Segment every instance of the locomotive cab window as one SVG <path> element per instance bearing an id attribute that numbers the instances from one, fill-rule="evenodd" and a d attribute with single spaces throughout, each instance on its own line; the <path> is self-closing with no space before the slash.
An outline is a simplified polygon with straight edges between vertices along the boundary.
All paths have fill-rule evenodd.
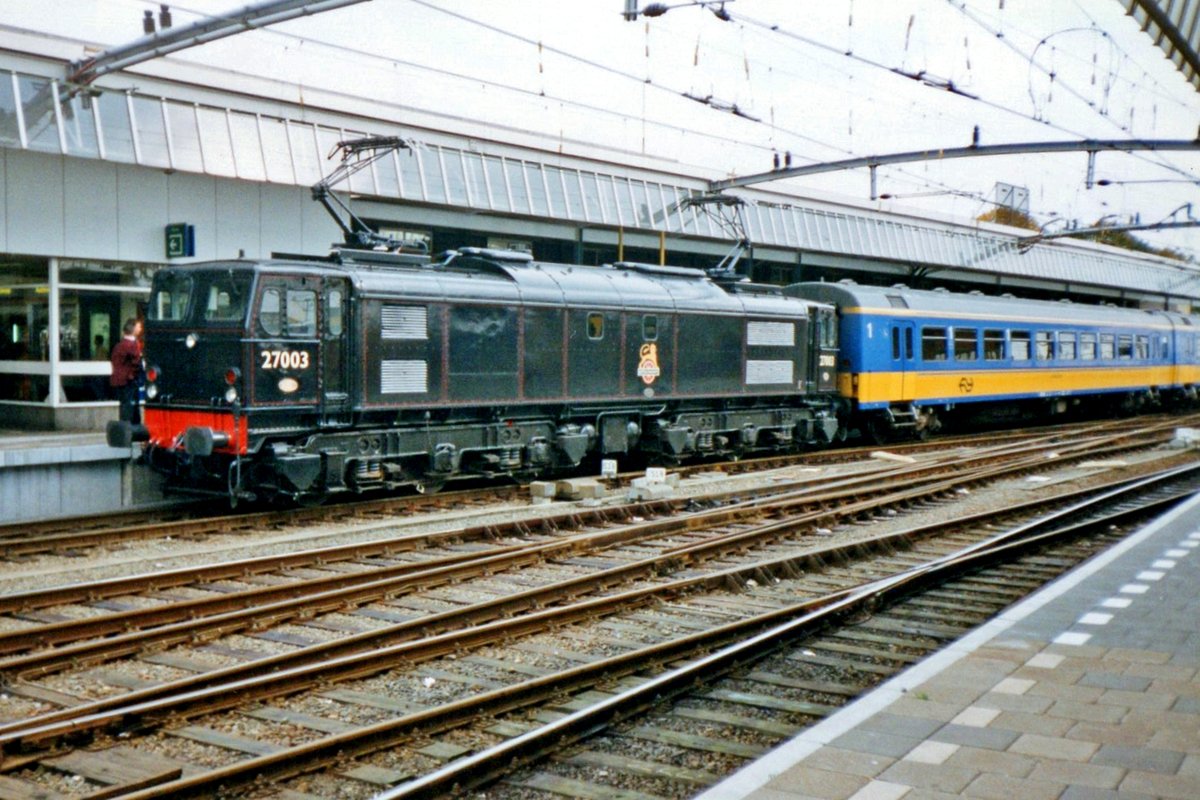
<path id="1" fill-rule="evenodd" d="M 604 332 L 604 317 L 602 313 L 592 312 L 587 315 L 587 335 L 590 340 L 599 340 L 603 338 Z"/>
<path id="2" fill-rule="evenodd" d="M 973 328 L 960 328 L 956 327 L 953 332 L 954 344 L 954 357 L 956 361 L 975 361 L 978 357 L 978 330 Z"/>
<path id="3" fill-rule="evenodd" d="M 154 289 L 148 308 L 148 318 L 154 321 L 169 322 L 179 322 L 185 320 L 192 288 L 192 279 L 189 275 L 169 272 L 162 272 L 155 278 Z"/>
<path id="4" fill-rule="evenodd" d="M 288 289 L 286 296 L 286 307 L 287 335 L 297 337 L 312 337 L 316 335 L 316 295 L 314 291 L 304 290 Z"/>
<path id="5" fill-rule="evenodd" d="M 282 312 L 281 291 L 276 288 L 267 288 L 262 292 L 259 313 L 259 324 L 263 333 L 270 336 L 280 336 L 282 332 Z"/>
<path id="6" fill-rule="evenodd" d="M 995 329 L 985 329 L 983 335 L 984 359 L 990 361 L 998 361 L 1005 359 L 1005 339 L 1003 330 Z"/>
<path id="7" fill-rule="evenodd" d="M 208 285 L 205 308 L 203 316 L 205 321 L 214 322 L 241 322 L 245 317 L 251 280 L 251 273 L 232 273 L 214 276 Z"/>
<path id="8" fill-rule="evenodd" d="M 658 336 L 658 321 L 656 315 L 644 315 L 642 321 L 642 333 L 644 341 L 656 341 Z"/>
<path id="9" fill-rule="evenodd" d="M 1031 338 L 1029 331 L 1012 331 L 1010 335 L 1010 344 L 1013 361 L 1029 361 L 1031 350 L 1030 346 Z"/>
<path id="10" fill-rule="evenodd" d="M 944 361 L 948 359 L 947 329 L 940 327 L 935 328 L 922 328 L 922 359 L 926 361 Z"/>
<path id="11" fill-rule="evenodd" d="M 327 335 L 336 336 L 341 335 L 344 327 L 343 312 L 343 292 L 339 289 L 329 289 L 326 295 L 326 308 L 325 327 Z"/>

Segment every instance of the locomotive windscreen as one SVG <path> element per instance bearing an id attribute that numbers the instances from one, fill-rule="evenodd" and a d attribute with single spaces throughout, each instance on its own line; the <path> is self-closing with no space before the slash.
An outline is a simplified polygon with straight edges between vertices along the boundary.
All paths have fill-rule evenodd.
<path id="1" fill-rule="evenodd" d="M 212 272 L 186 272 L 164 271 L 156 275 L 148 311 L 149 320 L 165 322 L 241 323 L 245 318 L 250 298 L 253 275 L 247 271 L 224 270 Z"/>

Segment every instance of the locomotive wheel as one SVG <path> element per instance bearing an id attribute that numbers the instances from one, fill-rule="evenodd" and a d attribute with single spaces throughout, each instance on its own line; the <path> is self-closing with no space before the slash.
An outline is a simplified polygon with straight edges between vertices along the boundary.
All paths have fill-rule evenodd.
<path id="1" fill-rule="evenodd" d="M 445 484 L 445 481 L 440 479 L 424 479 L 416 482 L 415 488 L 418 493 L 424 495 L 431 495 L 441 491 Z"/>

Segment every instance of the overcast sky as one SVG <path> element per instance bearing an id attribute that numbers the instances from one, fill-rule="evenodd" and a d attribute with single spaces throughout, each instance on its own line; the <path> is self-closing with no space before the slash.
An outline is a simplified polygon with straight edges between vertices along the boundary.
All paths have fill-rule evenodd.
<path id="1" fill-rule="evenodd" d="M 1085 138 L 1194 139 L 1200 124 L 1200 97 L 1115 0 L 736 0 L 726 3 L 731 22 L 700 8 L 677 8 L 658 18 L 627 22 L 620 17 L 624 0 L 374 0 L 208 45 L 175 56 L 386 102 L 387 115 L 404 124 L 406 112 L 429 111 L 482 120 L 506 130 L 535 130 L 549 146 L 619 160 L 659 159 L 673 170 L 708 178 L 765 171 L 775 152 L 790 152 L 795 165 L 872 154 L 969 145 L 976 125 L 983 144 Z M 1140 214 L 1142 222 L 1157 221 L 1192 200 L 1200 217 L 1200 153 L 1099 155 L 1095 177 L 1115 184 L 1087 190 L 1085 154 L 1022 156 L 881 168 L 878 191 L 899 197 L 874 203 L 973 218 L 986 210 L 997 180 L 1029 188 L 1031 212 L 1042 224 L 1056 218 L 1090 223 L 1103 216 Z M 63 33 L 107 46 L 139 37 L 141 12 L 159 5 L 140 0 L 5 0 L 5 23 Z M 831 193 L 871 206 L 866 170 L 797 179 L 788 188 Z M 247 5 L 227 0 L 191 0 L 172 5 L 176 25 Z M 1138 235 L 1157 245 L 1180 248 L 1200 257 L 1200 229 Z"/>

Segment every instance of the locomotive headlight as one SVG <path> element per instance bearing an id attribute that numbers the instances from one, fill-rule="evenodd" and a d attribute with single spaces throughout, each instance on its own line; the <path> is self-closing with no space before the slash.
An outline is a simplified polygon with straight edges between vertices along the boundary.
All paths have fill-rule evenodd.
<path id="1" fill-rule="evenodd" d="M 146 398 L 152 400 L 156 398 L 159 392 L 156 384 L 152 383 L 148 383 L 145 388 L 145 392 Z"/>
<path id="2" fill-rule="evenodd" d="M 236 388 L 231 386 L 224 392 L 224 398 L 226 402 L 232 404 L 238 399 L 238 392 Z"/>
<path id="3" fill-rule="evenodd" d="M 185 339 L 185 344 L 188 349 L 191 349 L 195 347 L 199 340 L 199 337 L 194 333 L 188 333 Z"/>

